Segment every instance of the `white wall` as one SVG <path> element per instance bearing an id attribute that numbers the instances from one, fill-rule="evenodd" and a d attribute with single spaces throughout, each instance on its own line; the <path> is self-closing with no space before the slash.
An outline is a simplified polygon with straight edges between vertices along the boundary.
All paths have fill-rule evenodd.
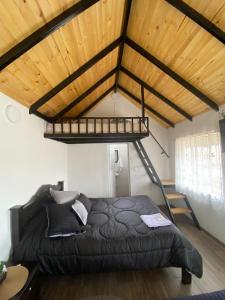
<path id="1" fill-rule="evenodd" d="M 204 132 L 214 130 L 219 131 L 219 113 L 213 112 L 215 111 L 210 111 L 194 118 L 192 122 L 186 121 L 176 125 L 175 129 L 169 129 L 170 152 L 171 156 L 170 162 L 170 166 L 171 178 L 175 179 L 175 139 L 182 136 Z M 221 210 L 219 211 L 208 203 L 202 203 L 194 201 L 190 199 L 191 203 L 198 218 L 201 226 L 209 232 L 220 240 L 225 243 L 225 211 Z M 225 157 L 222 153 L 223 174 L 225 180 Z"/>
<path id="2" fill-rule="evenodd" d="M 10 236 L 9 213 L 9 208 L 15 205 L 26 203 L 39 186 L 45 183 L 55 183 L 60 180 L 66 180 L 67 173 L 66 170 L 66 145 L 49 140 L 43 138 L 44 126 L 44 121 L 34 116 L 30 116 L 28 110 L 12 100 L 8 97 L 0 93 L 0 221 L 0 260 L 6 260 L 8 256 L 10 247 Z M 20 113 L 20 120 L 17 124 L 12 124 L 7 121 L 4 115 L 5 107 L 10 104 L 16 106 Z"/>
<path id="3" fill-rule="evenodd" d="M 69 188 L 74 189 L 80 189 L 90 195 L 100 196 L 109 194 L 109 175 L 107 171 L 109 165 L 107 147 L 105 144 L 89 145 L 68 145 L 68 180 Z M 131 195 L 146 194 L 148 195 L 159 204 L 163 202 L 162 196 L 157 187 L 151 183 L 132 144 L 129 145 L 130 158 L 130 167 L 131 189 Z M 87 116 L 94 117 L 99 116 L 141 116 L 141 110 L 137 108 L 125 98 L 118 93 L 107 97 L 96 106 Z M 142 140 L 145 147 L 160 177 L 164 179 L 169 178 L 169 160 L 163 155 L 161 155 L 161 151 L 150 136 Z M 168 152 L 168 129 L 164 128 L 150 118 L 150 128 L 153 133 Z M 80 159 L 80 155 L 84 155 L 82 159 Z M 84 179 L 86 180 L 84 185 Z"/>
<path id="4" fill-rule="evenodd" d="M 77 190 L 83 193 L 89 197 L 108 197 L 109 193 L 108 178 L 109 178 L 108 171 L 108 151 L 107 144 L 77 144 L 73 145 L 68 145 L 68 186 L 69 190 Z"/>

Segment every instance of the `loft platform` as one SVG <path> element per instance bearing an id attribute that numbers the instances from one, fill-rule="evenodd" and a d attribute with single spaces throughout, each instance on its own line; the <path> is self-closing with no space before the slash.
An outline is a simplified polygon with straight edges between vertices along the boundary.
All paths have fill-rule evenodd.
<path id="1" fill-rule="evenodd" d="M 84 117 L 77 119 L 72 118 L 62 119 L 58 120 L 51 123 L 47 123 L 46 130 L 44 137 L 65 143 L 70 144 L 95 143 L 111 143 L 132 142 L 136 140 L 139 140 L 149 135 L 149 122 L 147 117 L 97 117 L 95 118 Z"/>

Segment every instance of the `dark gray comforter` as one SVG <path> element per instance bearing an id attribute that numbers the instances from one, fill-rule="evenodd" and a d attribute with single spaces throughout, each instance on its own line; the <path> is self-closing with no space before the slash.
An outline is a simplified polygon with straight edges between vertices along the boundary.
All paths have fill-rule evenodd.
<path id="1" fill-rule="evenodd" d="M 55 238 L 51 239 L 45 237 L 45 232 L 47 224 L 44 210 L 28 224 L 24 235 L 14 254 L 14 261 L 39 261 L 43 271 L 54 274 L 65 273 L 91 272 L 136 269 L 147 269 L 172 266 L 175 267 L 184 267 L 192 273 L 199 277 L 202 277 L 202 260 L 200 255 L 197 251 L 184 236 L 175 225 L 167 227 L 155 229 L 149 228 L 141 221 L 140 214 L 150 214 L 159 212 L 158 208 L 147 196 L 134 196 L 136 197 L 118 198 L 105 198 L 91 199 L 93 203 L 85 233 L 73 237 Z"/>

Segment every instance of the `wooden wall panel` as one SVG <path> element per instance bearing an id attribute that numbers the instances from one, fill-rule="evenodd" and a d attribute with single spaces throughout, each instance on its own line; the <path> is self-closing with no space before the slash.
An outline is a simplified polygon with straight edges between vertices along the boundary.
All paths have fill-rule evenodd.
<path id="1" fill-rule="evenodd" d="M 79 0 L 66 0 L 60 1 L 52 0 L 38 0 L 40 1 L 32 0 L 27 1 L 17 0 L 1 0 L 0 3 L 0 33 L 1 37 L 0 50 L 0 55 L 6 52 L 11 48 L 35 31 L 44 25 L 49 21 L 73 5 L 79 2 Z"/>
<path id="2" fill-rule="evenodd" d="M 73 72 L 117 38 L 119 38 L 123 14 L 124 0 L 117 1 L 113 0 L 105 0 L 97 3 L 62 27 L 30 50 L 5 69 L 0 74 L 0 91 L 10 96 L 28 107 L 33 103 Z M 27 1 L 20 7 L 22 1 L 4 0 L 1 4 L 6 7 L 0 13 L 0 27 L 4 24 L 4 30 L 8 32 L 1 48 L 3 53 L 13 45 L 42 25 L 47 19 L 52 17 L 68 6 L 74 3 L 74 1 L 49 1 L 45 0 L 37 1 Z M 72 84 L 71 88 L 76 96 L 76 86 Z M 68 91 L 65 91 L 64 99 L 68 96 Z M 14 26 L 9 26 L 12 22 Z M 20 90 L 17 94 L 17 88 Z"/>
<path id="3" fill-rule="evenodd" d="M 225 103 L 225 50 L 224 45 L 195 23 L 164 0 L 157 0 L 153 1 L 145 0 L 134 0 L 131 11 L 131 17 L 128 29 L 128 36 L 141 46 L 152 54 L 188 81 L 199 89 L 213 100 L 219 104 Z"/>
<path id="4" fill-rule="evenodd" d="M 180 122 L 184 120 L 184 117 L 178 113 L 172 108 L 163 102 L 158 98 L 147 91 L 145 89 L 145 103 L 157 111 L 168 119 L 174 123 L 176 123 Z M 140 99 L 141 99 L 141 89 L 139 84 L 138 84 L 127 76 L 126 74 L 122 73 L 120 76 L 119 80 L 119 84 L 124 87 L 126 87 L 128 91 L 129 91 Z"/>
<path id="5" fill-rule="evenodd" d="M 165 96 L 178 106 L 188 113 L 193 116 L 197 115 L 200 113 L 209 109 L 208 106 L 201 101 L 195 96 L 190 92 L 184 88 L 178 83 L 147 60 L 131 48 L 125 45 L 123 60 L 122 64 L 130 71 L 147 83 L 160 93 Z"/>
<path id="6" fill-rule="evenodd" d="M 197 11 L 202 15 L 213 23 L 218 27 L 224 31 L 225 31 L 225 0 L 183 0 L 184 2 Z"/>
<path id="7" fill-rule="evenodd" d="M 53 116 L 63 109 L 67 105 L 70 103 L 84 92 L 93 85 L 100 79 L 114 68 L 116 67 L 118 54 L 118 48 L 114 50 L 97 63 L 72 83 L 68 85 L 68 86 L 55 96 L 51 98 L 48 102 L 39 109 L 40 112 L 49 116 Z"/>
<path id="8" fill-rule="evenodd" d="M 114 84 L 115 80 L 115 75 L 114 75 L 111 77 L 101 85 L 87 97 L 79 104 L 65 115 L 67 117 L 74 117 L 81 113 L 83 111 L 91 104 L 108 89 Z"/>

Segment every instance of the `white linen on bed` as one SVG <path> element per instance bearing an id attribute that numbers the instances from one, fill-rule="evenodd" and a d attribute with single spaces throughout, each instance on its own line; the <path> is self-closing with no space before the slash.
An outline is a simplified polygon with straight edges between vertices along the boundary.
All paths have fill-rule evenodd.
<path id="1" fill-rule="evenodd" d="M 72 204 L 72 209 L 73 209 L 80 219 L 80 220 L 83 224 L 84 225 L 88 224 L 87 223 L 88 212 L 86 208 L 83 203 L 78 200 L 77 199 L 73 205 Z"/>
<path id="2" fill-rule="evenodd" d="M 157 214 L 146 215 L 142 215 L 140 216 L 143 221 L 148 227 L 152 228 L 156 228 L 161 227 L 168 226 L 172 224 L 172 222 L 166 218 L 160 213 L 155 213 Z"/>

